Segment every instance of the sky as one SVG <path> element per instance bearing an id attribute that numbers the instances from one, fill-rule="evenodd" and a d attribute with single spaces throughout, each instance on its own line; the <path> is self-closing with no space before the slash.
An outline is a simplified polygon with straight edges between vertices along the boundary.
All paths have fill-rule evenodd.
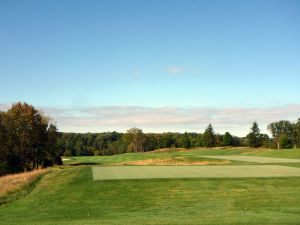
<path id="1" fill-rule="evenodd" d="M 262 131 L 267 132 L 266 127 L 270 122 L 282 119 L 296 121 L 300 116 L 300 1 L 283 0 L 279 1 L 201 0 L 138 0 L 94 0 L 81 1 L 71 0 L 56 0 L 32 1 L 0 0 L 0 109 L 5 110 L 18 101 L 22 101 L 32 104 L 54 119 L 60 131 L 86 132 L 119 131 L 123 132 L 132 127 L 142 128 L 146 132 L 186 131 L 195 132 L 203 132 L 208 123 L 212 123 L 217 133 L 228 131 L 236 135 L 242 136 L 248 133 L 253 121 L 257 121 Z"/>

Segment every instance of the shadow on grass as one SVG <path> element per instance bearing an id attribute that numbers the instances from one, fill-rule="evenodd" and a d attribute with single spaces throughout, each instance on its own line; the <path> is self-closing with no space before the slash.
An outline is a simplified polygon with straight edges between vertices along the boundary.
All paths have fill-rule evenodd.
<path id="1" fill-rule="evenodd" d="M 81 162 L 77 163 L 71 163 L 66 165 L 69 166 L 83 166 L 88 165 L 86 166 L 93 165 L 104 165 L 101 163 L 94 163 L 90 162 L 92 163 L 86 162 Z"/>

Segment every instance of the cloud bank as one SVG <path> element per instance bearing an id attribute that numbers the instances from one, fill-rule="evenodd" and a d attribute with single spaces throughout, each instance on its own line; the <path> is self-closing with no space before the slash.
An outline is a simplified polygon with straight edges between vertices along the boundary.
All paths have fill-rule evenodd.
<path id="1" fill-rule="evenodd" d="M 180 132 L 203 132 L 209 123 L 211 122 L 216 132 L 221 133 L 228 131 L 233 134 L 243 136 L 248 133 L 253 121 L 258 121 L 261 131 L 267 133 L 267 125 L 273 121 L 284 120 L 296 121 L 300 116 L 300 104 L 292 104 L 275 107 L 257 108 L 216 108 L 194 107 L 151 107 L 129 106 L 122 106 L 82 107 L 61 108 L 47 107 L 38 108 L 55 120 L 60 131 L 77 132 L 93 132 L 112 131 L 114 130 L 123 132 L 132 127 L 137 127 L 141 128 L 146 132 L 165 132 L 169 131 Z M 0 109 L 4 110 L 8 108 L 8 105 L 0 104 Z"/>

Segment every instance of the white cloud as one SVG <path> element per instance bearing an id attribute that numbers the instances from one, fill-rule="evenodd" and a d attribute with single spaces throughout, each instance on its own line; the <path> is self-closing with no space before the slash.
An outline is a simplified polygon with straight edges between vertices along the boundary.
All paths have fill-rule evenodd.
<path id="1" fill-rule="evenodd" d="M 10 105 L 6 104 L 4 104 L 0 103 L 0 111 L 7 111 L 5 110 L 9 109 Z"/>
<path id="2" fill-rule="evenodd" d="M 172 66 L 173 67 L 168 67 L 167 66 L 166 71 L 171 74 L 176 74 L 174 75 L 179 74 L 180 74 L 186 71 L 185 70 L 184 68 Z"/>
<path id="3" fill-rule="evenodd" d="M 55 120 L 60 131 L 87 132 L 95 132 L 110 131 L 114 130 L 123 132 L 132 127 L 137 127 L 141 128 L 146 132 L 162 132 L 173 131 L 182 132 L 186 131 L 195 132 L 203 132 L 209 123 L 211 122 L 216 132 L 221 133 L 229 132 L 236 135 L 242 136 L 248 133 L 253 121 L 257 121 L 262 132 L 267 132 L 266 128 L 269 123 L 280 120 L 285 120 L 296 121 L 300 116 L 300 104 L 292 104 L 275 107 L 253 108 L 217 108 L 195 107 L 152 107 L 130 106 L 116 106 L 65 108 L 53 108 L 49 107 L 40 109 Z M 0 110 L 3 108 L 8 109 L 7 105 L 0 104 Z"/>

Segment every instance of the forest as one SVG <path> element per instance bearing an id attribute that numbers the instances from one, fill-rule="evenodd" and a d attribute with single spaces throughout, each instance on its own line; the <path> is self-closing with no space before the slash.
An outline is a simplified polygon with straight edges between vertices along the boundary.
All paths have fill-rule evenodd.
<path id="1" fill-rule="evenodd" d="M 103 155 L 111 155 L 129 152 L 145 152 L 165 148 L 183 148 L 208 147 L 206 148 L 231 146 L 236 147 L 242 147 L 280 149 L 288 149 L 295 148 L 300 146 L 300 118 L 297 123 L 293 123 L 284 120 L 271 123 L 268 128 L 272 134 L 272 137 L 266 134 L 262 134 L 258 126 L 257 122 L 253 122 L 252 126 L 249 133 L 246 137 L 239 137 L 231 135 L 229 132 L 222 134 L 215 133 L 212 125 L 210 123 L 203 133 L 191 133 L 187 132 L 183 133 L 175 133 L 171 132 L 163 133 L 143 133 L 142 129 L 136 128 L 131 128 L 125 133 L 112 132 L 96 133 L 60 133 L 59 142 L 60 149 L 63 151 L 65 156 L 80 156 Z"/>

